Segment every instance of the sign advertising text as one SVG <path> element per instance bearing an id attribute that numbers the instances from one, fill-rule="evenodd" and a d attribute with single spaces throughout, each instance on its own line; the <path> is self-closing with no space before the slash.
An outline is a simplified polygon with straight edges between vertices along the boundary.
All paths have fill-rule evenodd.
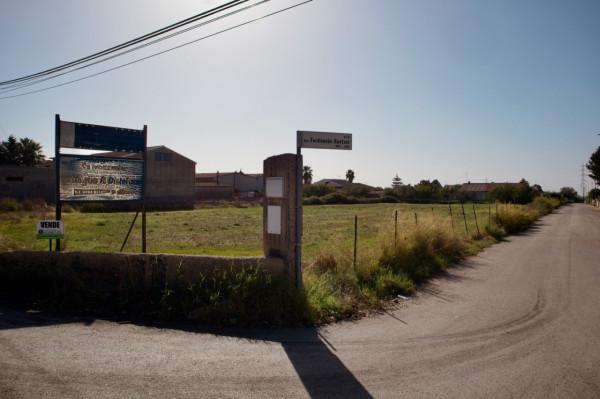
<path id="1" fill-rule="evenodd" d="M 42 220 L 37 222 L 37 239 L 64 239 L 64 223 L 60 220 Z"/>
<path id="2" fill-rule="evenodd" d="M 86 157 L 74 155 L 60 155 L 60 201 L 108 201 L 131 200 L 141 200 L 143 196 L 143 160 L 130 160 L 94 157 Z"/>

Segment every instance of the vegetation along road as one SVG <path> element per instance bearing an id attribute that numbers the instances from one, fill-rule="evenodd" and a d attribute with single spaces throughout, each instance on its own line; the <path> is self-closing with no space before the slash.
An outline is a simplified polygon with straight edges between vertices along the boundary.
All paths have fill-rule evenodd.
<path id="1" fill-rule="evenodd" d="M 391 398 L 408 397 L 483 398 L 596 398 L 600 396 L 600 235 L 600 211 L 584 205 L 570 205 L 542 219 L 534 229 L 489 248 L 423 287 L 416 298 L 403 302 L 397 309 L 355 322 L 345 322 L 318 329 L 205 329 L 188 326 L 147 325 L 23 312 L 5 307 L 0 309 L 0 397 L 168 397 L 366 397 Z"/>

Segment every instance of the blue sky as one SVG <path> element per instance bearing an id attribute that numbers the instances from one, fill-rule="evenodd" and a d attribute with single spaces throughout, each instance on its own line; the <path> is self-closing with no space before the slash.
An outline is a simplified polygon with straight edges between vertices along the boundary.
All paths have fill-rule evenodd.
<path id="1" fill-rule="evenodd" d="M 354 151 L 305 150 L 305 163 L 313 167 L 315 178 L 343 178 L 348 167 L 355 171 L 357 181 L 388 187 L 397 172 L 406 184 L 436 178 L 445 184 L 473 181 L 513 181 L 523 177 L 552 191 L 568 185 L 580 189 L 580 170 L 600 141 L 600 1 L 489 1 L 315 0 L 307 5 L 114 72 L 46 92 L 0 101 L 0 136 L 28 136 L 41 142 L 49 156 L 54 143 L 54 113 L 67 120 L 135 128 L 149 125 L 149 145 L 164 144 L 197 162 L 197 171 L 230 171 L 261 172 L 263 159 L 275 154 L 295 151 L 295 130 L 318 130 L 354 133 Z M 0 3 L 0 80 L 6 80 L 51 67 L 122 42 L 220 4 L 225 1 L 59 0 L 51 2 L 23 0 Z M 245 20 L 294 4 L 288 0 L 273 0 L 268 3 L 102 66 L 108 67 L 209 34 Z"/>

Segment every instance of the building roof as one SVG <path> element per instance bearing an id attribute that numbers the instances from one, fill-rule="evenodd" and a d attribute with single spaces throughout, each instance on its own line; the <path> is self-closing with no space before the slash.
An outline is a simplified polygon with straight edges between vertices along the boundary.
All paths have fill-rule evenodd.
<path id="1" fill-rule="evenodd" d="M 112 158 L 133 159 L 142 159 L 142 153 L 135 153 L 115 151 L 111 151 L 109 152 L 102 152 L 93 155 L 95 155 Z M 156 146 L 151 146 L 147 147 L 148 153 L 156 151 L 160 149 L 166 150 L 176 154 L 181 157 L 187 160 L 196 164 L 196 162 L 169 148 L 163 145 Z"/>
<path id="2" fill-rule="evenodd" d="M 239 172 L 235 171 L 237 172 L 221 172 L 211 173 L 213 172 L 205 173 L 196 173 L 196 177 L 199 178 L 216 178 L 217 176 L 238 175 L 248 176 L 254 178 L 259 178 L 263 176 L 263 174 L 248 174 L 243 172 Z"/>

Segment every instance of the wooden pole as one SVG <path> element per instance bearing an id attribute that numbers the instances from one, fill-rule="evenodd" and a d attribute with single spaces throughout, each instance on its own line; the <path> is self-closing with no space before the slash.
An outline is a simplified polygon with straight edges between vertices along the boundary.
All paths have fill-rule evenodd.
<path id="1" fill-rule="evenodd" d="M 120 249 L 120 252 L 122 252 L 127 242 L 131 232 L 134 226 L 138 216 L 139 212 L 140 211 L 137 211 L 132 222 L 124 240 Z"/>
<path id="2" fill-rule="evenodd" d="M 480 230 L 478 224 L 477 216 L 475 206 L 473 202 L 472 207 L 473 211 L 476 225 L 478 236 L 481 236 Z"/>
<path id="3" fill-rule="evenodd" d="M 454 234 L 455 230 L 453 219 L 453 215 L 451 206 L 450 202 L 448 202 L 449 212 L 451 224 L 452 230 Z"/>
<path id="4" fill-rule="evenodd" d="M 414 212 L 415 222 L 416 225 L 418 225 L 418 219 L 417 212 Z"/>
<path id="5" fill-rule="evenodd" d="M 357 215 L 355 215 L 354 222 L 354 246 L 353 265 L 354 269 L 356 269 L 357 253 Z"/>
<path id="6" fill-rule="evenodd" d="M 464 205 L 461 201 L 461 206 L 464 222 L 466 233 L 468 237 L 469 233 L 469 232 L 467 224 L 466 216 L 464 208 Z"/>
<path id="7" fill-rule="evenodd" d="M 397 238 L 398 220 L 398 210 L 395 210 L 395 217 L 394 234 L 394 244 L 395 246 L 397 242 Z"/>

